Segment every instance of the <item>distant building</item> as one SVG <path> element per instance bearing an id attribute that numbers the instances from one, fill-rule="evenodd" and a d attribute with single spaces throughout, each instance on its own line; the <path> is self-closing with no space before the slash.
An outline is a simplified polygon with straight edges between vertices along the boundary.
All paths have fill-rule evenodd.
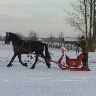
<path id="1" fill-rule="evenodd" d="M 40 38 L 39 41 L 44 42 L 48 42 L 61 43 L 61 42 L 67 44 L 73 44 L 77 42 L 79 42 L 79 38 L 77 37 L 63 37 L 65 38 L 60 39 L 62 38 L 51 38 L 53 39 L 47 38 Z"/>
<path id="2" fill-rule="evenodd" d="M 79 42 L 79 38 L 77 37 L 65 37 L 64 39 L 64 43 L 67 44 L 73 44 Z"/>

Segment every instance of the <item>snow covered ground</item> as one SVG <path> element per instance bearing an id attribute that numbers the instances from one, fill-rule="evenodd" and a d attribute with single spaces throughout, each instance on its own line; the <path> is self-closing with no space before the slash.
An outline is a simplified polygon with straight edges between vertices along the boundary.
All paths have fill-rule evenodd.
<path id="1" fill-rule="evenodd" d="M 13 67 L 9 68 L 7 68 L 7 64 L 8 64 L 10 60 L 13 55 L 13 52 L 12 45 L 0 45 L 0 96 L 96 96 L 96 53 L 89 53 L 89 66 L 91 70 L 92 71 L 86 72 L 87 71 L 82 72 L 72 71 L 62 71 L 56 64 L 52 63 L 51 67 L 49 70 L 43 61 L 40 59 L 34 70 L 30 69 L 34 61 L 34 59 L 31 59 L 26 56 L 27 55 L 22 55 L 22 59 L 23 61 L 28 63 L 28 67 L 27 68 L 23 66 L 18 62 L 18 60 L 17 56 L 13 63 Z M 49 49 L 52 54 L 52 59 L 58 61 L 61 55 L 61 51 L 57 49 Z M 76 52 L 74 51 L 73 51 L 66 52 L 66 54 L 71 57 L 76 57 Z M 41 63 L 40 61 L 41 60 Z"/>

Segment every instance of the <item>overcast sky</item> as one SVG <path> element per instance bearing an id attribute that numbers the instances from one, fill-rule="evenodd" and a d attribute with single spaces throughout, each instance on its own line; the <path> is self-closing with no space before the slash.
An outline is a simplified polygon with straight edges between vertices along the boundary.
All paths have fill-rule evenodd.
<path id="1" fill-rule="evenodd" d="M 48 37 L 51 33 L 55 36 L 59 36 L 57 35 L 61 32 L 64 32 L 64 35 L 67 36 L 72 36 L 76 35 L 76 31 L 75 33 L 74 30 L 70 25 L 66 25 L 63 19 L 64 14 L 63 9 L 69 9 L 71 8 L 68 1 L 70 0 L 0 0 L 0 35 L 2 35 L 4 36 L 6 31 L 15 32 L 21 32 L 23 35 L 28 36 L 28 33 L 32 30 L 36 31 L 39 35 L 41 37 Z M 75 3 L 76 0 L 71 0 L 71 2 Z"/>

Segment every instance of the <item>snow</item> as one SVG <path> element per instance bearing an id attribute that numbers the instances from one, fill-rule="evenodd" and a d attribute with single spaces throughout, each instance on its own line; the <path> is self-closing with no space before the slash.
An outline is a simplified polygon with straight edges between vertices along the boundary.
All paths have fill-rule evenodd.
<path id="1" fill-rule="evenodd" d="M 39 61 L 34 70 L 29 68 L 33 65 L 34 59 L 31 59 L 26 56 L 28 55 L 22 55 L 22 61 L 28 63 L 28 67 L 27 68 L 21 65 L 19 62 L 17 56 L 16 58 L 12 64 L 13 64 L 13 67 L 7 68 L 7 65 L 11 59 L 13 55 L 13 52 L 12 45 L 0 45 L 0 96 L 96 96 L 96 57 L 96 52 L 92 53 L 89 53 L 89 69 L 90 67 L 91 71 L 78 71 L 80 72 L 74 71 L 69 71 L 67 70 L 63 71 L 55 64 L 53 62 L 50 69 L 48 69 L 43 60 L 39 58 Z M 60 50 L 58 49 L 53 49 L 49 48 L 51 54 L 52 52 L 52 59 L 58 61 L 58 60 L 62 54 Z M 76 52 L 74 51 L 70 51 L 65 53 L 69 56 L 71 57 L 69 58 L 75 58 L 76 56 Z"/>

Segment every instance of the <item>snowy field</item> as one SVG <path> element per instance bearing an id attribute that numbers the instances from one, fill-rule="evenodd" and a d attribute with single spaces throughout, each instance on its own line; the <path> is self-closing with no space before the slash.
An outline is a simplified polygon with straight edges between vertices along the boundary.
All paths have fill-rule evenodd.
<path id="1" fill-rule="evenodd" d="M 12 45 L 0 45 L 0 96 L 96 96 L 96 53 L 89 53 L 89 68 L 92 70 L 88 72 L 86 71 L 80 72 L 82 71 L 76 72 L 78 71 L 62 71 L 56 64 L 52 63 L 51 67 L 49 70 L 42 59 L 39 59 L 39 61 L 34 70 L 30 69 L 34 61 L 34 59 L 31 59 L 26 56 L 28 55 L 22 55 L 22 58 L 23 62 L 27 62 L 28 63 L 28 67 L 27 68 L 21 65 L 19 62 L 17 56 L 13 63 L 13 67 L 9 68 L 7 68 L 7 64 L 8 64 L 10 60 L 13 55 L 13 52 Z M 61 51 L 57 49 L 49 49 L 52 54 L 52 59 L 58 61 L 61 55 Z M 74 58 L 76 57 L 76 52 L 74 51 L 70 51 L 65 53 L 67 54 L 67 55 Z"/>

